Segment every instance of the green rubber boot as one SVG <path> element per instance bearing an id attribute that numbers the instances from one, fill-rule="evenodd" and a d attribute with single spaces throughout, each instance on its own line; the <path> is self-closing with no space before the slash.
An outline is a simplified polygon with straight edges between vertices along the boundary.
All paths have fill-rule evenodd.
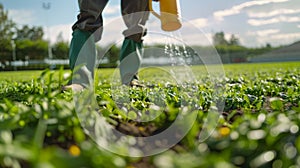
<path id="1" fill-rule="evenodd" d="M 136 42 L 133 40 L 125 38 L 123 42 L 122 47 L 120 53 L 120 72 L 122 83 L 122 84 L 129 85 L 134 80 L 138 80 L 138 78 L 137 73 L 141 63 L 142 55 L 142 50 L 143 46 L 142 42 Z"/>
<path id="2" fill-rule="evenodd" d="M 79 84 L 85 87 L 88 87 L 91 83 L 92 85 L 94 74 L 94 70 L 96 59 L 96 49 L 94 39 L 94 37 L 91 32 L 79 30 L 78 29 L 73 31 L 71 44 L 70 45 L 69 60 L 69 64 L 72 71 L 73 75 L 72 81 L 69 81 L 73 84 Z"/>

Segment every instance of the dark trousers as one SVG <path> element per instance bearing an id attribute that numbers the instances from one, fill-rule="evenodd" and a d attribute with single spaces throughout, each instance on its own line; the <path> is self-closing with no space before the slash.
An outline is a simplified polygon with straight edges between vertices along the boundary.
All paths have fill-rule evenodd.
<path id="1" fill-rule="evenodd" d="M 131 39 L 137 42 L 141 42 L 142 37 L 146 34 L 146 29 L 145 25 L 147 20 L 149 16 L 149 12 L 148 0 L 121 0 L 121 10 L 124 22 L 127 27 L 127 29 L 123 31 L 123 35 L 127 38 Z M 80 13 L 78 14 L 76 23 L 72 27 L 73 30 L 78 29 L 94 33 L 95 37 L 94 37 L 96 41 L 100 40 L 102 35 L 103 27 L 103 20 L 102 13 L 108 1 L 109 0 L 79 0 L 78 3 L 79 3 Z"/>

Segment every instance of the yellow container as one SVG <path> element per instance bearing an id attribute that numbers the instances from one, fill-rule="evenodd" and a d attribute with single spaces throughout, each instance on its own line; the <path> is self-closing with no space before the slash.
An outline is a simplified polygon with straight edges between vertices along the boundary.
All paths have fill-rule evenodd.
<path id="1" fill-rule="evenodd" d="M 180 29 L 182 25 L 179 18 L 180 16 L 178 8 L 179 4 L 177 0 L 161 0 L 159 1 L 160 5 L 160 14 L 159 14 L 152 9 L 152 0 L 149 0 L 149 8 L 152 13 L 161 20 L 161 26 L 162 30 L 167 31 L 174 31 Z"/>

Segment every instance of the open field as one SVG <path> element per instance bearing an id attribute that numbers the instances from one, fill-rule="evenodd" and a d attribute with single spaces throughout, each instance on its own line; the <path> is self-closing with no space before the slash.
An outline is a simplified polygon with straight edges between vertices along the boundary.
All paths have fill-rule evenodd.
<path id="1" fill-rule="evenodd" d="M 125 167 L 129 168 L 138 167 L 215 167 L 219 168 L 236 167 L 300 167 L 300 62 L 290 62 L 288 63 L 234 64 L 220 66 L 212 65 L 206 68 L 198 66 L 188 68 L 195 76 L 195 81 L 181 85 L 177 85 L 171 82 L 167 85 L 164 80 L 172 79 L 156 68 L 147 68 L 141 69 L 141 79 L 149 87 L 141 88 L 117 87 L 112 84 L 114 69 L 98 69 L 95 90 L 93 95 L 94 99 L 90 100 L 85 92 L 74 94 L 70 92 L 61 92 L 61 86 L 68 82 L 63 76 L 64 71 L 41 71 L 1 72 L 0 81 L 0 167 Z M 94 114 L 101 114 L 110 126 L 124 134 L 136 137 L 148 137 L 164 132 L 177 121 L 177 116 L 184 118 L 183 127 L 190 126 L 186 134 L 182 133 L 181 128 L 169 135 L 175 138 L 182 135 L 181 139 L 164 152 L 144 157 L 132 157 L 131 151 L 125 146 L 113 146 L 112 150 L 117 150 L 117 154 L 98 146 L 90 135 L 85 129 L 89 119 L 93 119 Z M 207 68 L 210 73 L 216 69 L 220 74 L 224 73 L 227 77 L 211 80 L 207 75 Z M 171 140 L 167 137 L 154 143 L 152 147 L 160 147 L 167 146 Z M 136 144 L 143 149 L 148 149 L 146 141 L 137 139 L 137 141 L 130 141 L 129 145 Z M 211 130 L 205 138 L 201 138 L 205 130 Z M 217 119 L 212 119 L 210 114 L 217 114 Z M 78 104 L 74 105 L 74 100 L 78 100 Z"/>
<path id="2" fill-rule="evenodd" d="M 282 69 L 292 69 L 299 68 L 300 66 L 300 62 L 284 62 L 280 63 L 255 63 L 233 64 L 225 64 L 222 66 L 217 66 L 220 70 L 220 68 L 224 68 L 224 73 L 229 76 L 232 75 L 236 74 L 238 75 L 246 73 L 252 73 L 266 71 L 264 72 L 276 71 Z M 35 70 L 32 71 L 6 71 L 0 72 L 0 81 L 6 80 L 11 81 L 26 81 L 34 79 L 40 76 L 40 74 L 44 71 Z M 99 69 L 96 74 L 97 74 L 96 77 L 107 80 L 115 71 L 115 69 L 112 69 L 106 68 L 104 69 Z M 205 66 L 195 66 L 197 67 L 192 67 L 194 73 L 205 71 Z M 214 65 L 212 65 L 211 64 L 212 70 Z M 67 73 L 70 71 L 66 71 Z"/>

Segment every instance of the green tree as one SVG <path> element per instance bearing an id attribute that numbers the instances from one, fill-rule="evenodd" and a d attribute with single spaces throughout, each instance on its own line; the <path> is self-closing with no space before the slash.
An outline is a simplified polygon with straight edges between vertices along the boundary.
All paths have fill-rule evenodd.
<path id="1" fill-rule="evenodd" d="M 63 42 L 63 41 L 61 42 L 56 42 L 53 46 L 52 48 L 53 52 L 53 58 L 56 59 L 68 59 L 69 45 L 67 42 Z"/>
<path id="2" fill-rule="evenodd" d="M 218 32 L 214 34 L 213 39 L 213 44 L 216 45 L 228 45 L 228 43 L 226 39 L 225 40 L 225 36 L 224 32 L 220 31 L 222 32 Z"/>
<path id="3" fill-rule="evenodd" d="M 229 45 L 240 45 L 240 42 L 238 38 L 233 34 L 232 34 L 229 41 Z"/>
<path id="4" fill-rule="evenodd" d="M 38 27 L 32 26 L 34 27 L 29 27 L 28 25 L 24 25 L 22 28 L 18 29 L 17 30 L 17 38 L 15 38 L 19 40 L 28 39 L 33 41 L 42 40 L 44 33 L 43 29 L 42 27 Z"/>
<path id="5" fill-rule="evenodd" d="M 53 58 L 56 59 L 68 59 L 69 45 L 69 43 L 65 41 L 64 40 L 62 36 L 62 33 L 60 33 L 57 37 L 56 43 L 52 46 L 53 54 Z"/>
<path id="6" fill-rule="evenodd" d="M 12 20 L 8 18 L 8 12 L 4 10 L 4 8 L 2 4 L 0 4 L 0 36 L 2 40 L 1 41 L 4 39 L 7 40 L 11 40 L 14 34 L 13 29 L 16 25 Z"/>
<path id="7" fill-rule="evenodd" d="M 30 59 L 31 60 L 41 60 L 47 57 L 47 42 L 44 40 L 42 38 L 44 34 L 42 27 L 34 27 L 36 26 L 31 27 L 27 26 L 29 25 L 25 25 L 20 28 L 17 29 L 16 36 L 17 57 L 18 60 L 26 60 L 26 57 Z"/>
<path id="8" fill-rule="evenodd" d="M 105 57 L 106 55 L 109 60 L 109 63 L 114 64 L 119 60 L 120 48 L 115 45 L 112 45 L 110 49 L 105 53 Z"/>
<path id="9" fill-rule="evenodd" d="M 10 19 L 8 17 L 8 12 L 4 10 L 4 8 L 2 4 L 0 4 L 0 43 L 0 56 L 1 54 L 0 60 L 1 62 L 8 61 L 12 60 L 12 48 L 11 41 L 13 36 L 15 32 L 12 30 L 14 29 L 16 24 Z"/>
<path id="10" fill-rule="evenodd" d="M 25 60 L 26 56 L 27 57 L 31 60 L 42 60 L 47 57 L 47 53 L 48 49 L 47 45 L 48 45 L 46 41 L 42 40 L 33 41 L 28 39 L 23 39 L 25 40 L 19 40 L 16 42 L 17 52 L 17 59 L 21 60 Z"/>
<path id="11" fill-rule="evenodd" d="M 17 28 L 16 23 L 12 20 L 8 18 L 8 12 L 4 10 L 3 4 L 0 4 L 0 46 L 1 46 L 0 51 L 0 56 L 1 54 L 0 60 L 1 62 L 8 61 L 12 61 L 12 40 L 15 40 L 16 48 L 17 60 L 25 60 L 25 57 L 28 57 L 30 59 L 38 59 L 40 60 L 45 58 L 47 54 L 47 42 L 43 41 L 42 38 L 44 34 L 42 27 L 30 27 L 27 25 L 22 26 L 21 28 Z M 13 39 L 14 34 L 17 36 Z"/>

